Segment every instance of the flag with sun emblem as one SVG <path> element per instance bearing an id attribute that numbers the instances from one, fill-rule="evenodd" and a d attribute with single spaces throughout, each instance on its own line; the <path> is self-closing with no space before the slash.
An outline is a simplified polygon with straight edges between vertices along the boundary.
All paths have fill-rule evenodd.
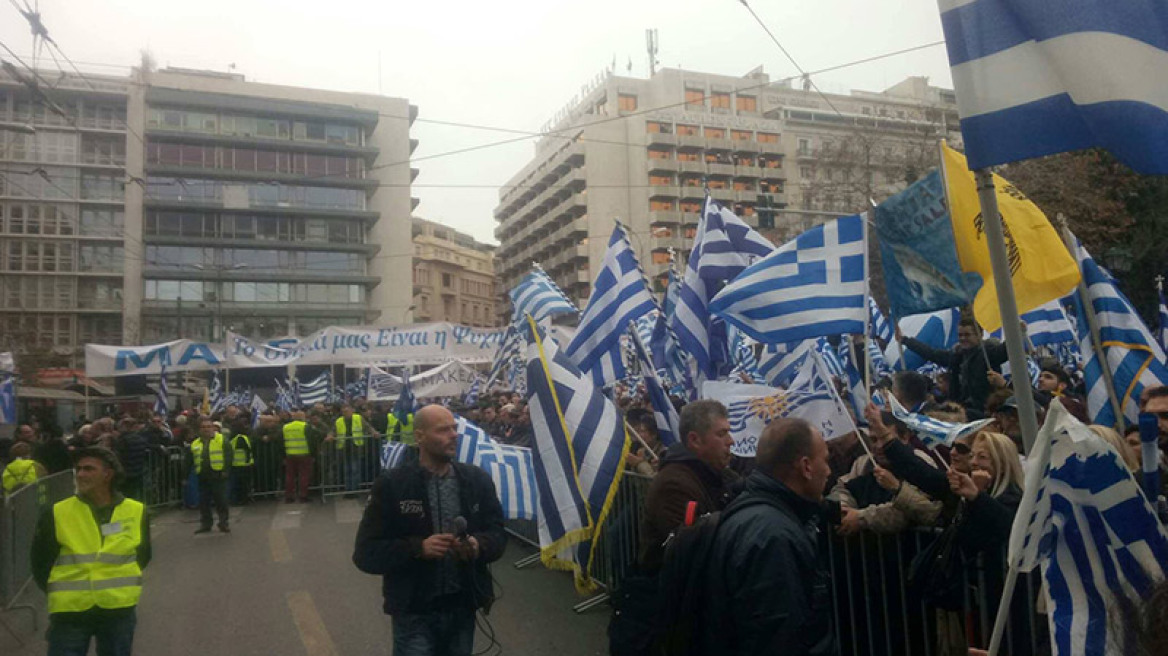
<path id="1" fill-rule="evenodd" d="M 785 416 L 805 419 L 821 431 L 825 439 L 830 440 L 856 430 L 853 419 L 831 382 L 819 357 L 808 357 L 789 389 L 784 389 L 762 385 L 747 385 L 718 381 L 707 381 L 702 388 L 702 398 L 718 400 L 727 406 L 733 442 L 732 453 L 741 457 L 754 457 L 758 440 L 766 425 Z"/>

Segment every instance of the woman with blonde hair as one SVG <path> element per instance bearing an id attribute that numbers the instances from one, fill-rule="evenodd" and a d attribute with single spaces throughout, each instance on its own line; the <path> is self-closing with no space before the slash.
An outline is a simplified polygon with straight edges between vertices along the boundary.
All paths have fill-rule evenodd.
<path id="1" fill-rule="evenodd" d="M 1124 463 L 1131 472 L 1138 475 L 1141 470 L 1139 456 L 1125 440 L 1113 428 L 1101 425 L 1093 424 L 1088 426 L 1093 432 L 1102 438 L 1112 446 L 1117 452 Z"/>

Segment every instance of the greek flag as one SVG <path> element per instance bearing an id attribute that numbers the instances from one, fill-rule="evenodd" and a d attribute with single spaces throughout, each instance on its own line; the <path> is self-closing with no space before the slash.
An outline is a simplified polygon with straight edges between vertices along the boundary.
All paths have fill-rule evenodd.
<path id="1" fill-rule="evenodd" d="M 766 343 L 783 343 L 826 335 L 864 334 L 866 314 L 866 246 L 864 218 L 858 214 L 828 222 L 804 233 L 745 270 L 716 295 L 709 306 L 710 311 L 739 327 L 753 338 Z"/>
<path id="2" fill-rule="evenodd" d="M 0 372 L 0 424 L 16 424 L 16 407 L 15 384 L 14 376 L 6 372 Z"/>
<path id="3" fill-rule="evenodd" d="M 547 567 L 572 571 L 578 591 L 587 592 L 595 589 L 592 572 L 596 541 L 610 510 L 624 470 L 629 441 L 623 421 L 615 407 L 544 333 L 534 320 L 529 318 L 525 329 L 527 338 L 526 357 L 530 395 L 529 407 L 533 426 L 535 471 L 539 497 L 539 532 L 542 560 Z"/>
<path id="4" fill-rule="evenodd" d="M 382 444 L 380 458 L 381 466 L 383 470 L 391 469 L 401 464 L 408 451 L 412 447 L 402 442 L 386 441 Z"/>
<path id="5" fill-rule="evenodd" d="M 493 359 L 484 388 L 489 390 L 502 373 L 505 365 L 512 363 L 515 358 L 519 356 L 522 348 L 520 332 L 516 323 L 508 326 Z"/>
<path id="6" fill-rule="evenodd" d="M 1031 387 L 1037 387 L 1039 378 L 1041 373 L 1041 369 L 1037 362 L 1032 357 L 1028 357 L 1026 360 L 1027 375 L 1031 383 Z M 1009 362 L 1003 362 L 1000 368 L 1002 376 L 1008 382 L 1012 382 L 1012 371 Z"/>
<path id="7" fill-rule="evenodd" d="M 513 306 L 513 320 L 519 323 L 527 313 L 538 321 L 560 314 L 575 314 L 579 311 L 563 292 L 538 265 L 534 265 L 533 270 L 518 283 L 509 293 Z"/>
<path id="8" fill-rule="evenodd" d="M 653 367 L 648 351 L 638 332 L 630 325 L 631 342 L 641 369 L 646 392 L 653 410 L 659 440 L 666 446 L 671 446 L 679 441 L 680 432 L 679 427 L 679 415 L 669 398 L 667 392 Z"/>
<path id="9" fill-rule="evenodd" d="M 884 341 L 886 344 L 894 339 L 894 330 L 891 323 L 887 319 L 875 300 L 870 295 L 868 299 L 869 309 L 869 336 Z"/>
<path id="10" fill-rule="evenodd" d="M 1160 346 L 1164 349 L 1168 349 L 1168 310 L 1162 290 L 1158 290 L 1158 306 L 1159 340 Z"/>
<path id="11" fill-rule="evenodd" d="M 210 413 L 214 414 L 224 411 L 228 405 L 228 401 L 219 378 L 219 372 L 215 371 L 212 378 L 209 396 L 210 404 Z"/>
<path id="12" fill-rule="evenodd" d="M 958 439 L 978 432 L 994 421 L 993 419 L 986 419 L 962 424 L 942 421 L 926 415 L 907 411 L 892 394 L 887 394 L 887 402 L 884 406 L 889 408 L 895 418 L 907 425 L 909 429 L 913 430 L 926 446 L 933 447 L 941 445 L 950 446 Z"/>
<path id="13" fill-rule="evenodd" d="M 394 405 L 392 411 L 399 422 L 406 423 L 409 415 L 415 413 L 417 402 L 412 390 L 410 382 L 411 369 L 407 367 L 402 370 L 402 387 L 399 396 Z"/>
<path id="14" fill-rule="evenodd" d="M 867 341 L 867 352 L 869 364 L 872 369 L 872 374 L 875 380 L 886 377 L 893 375 L 893 370 L 884 358 L 884 354 L 881 350 L 879 344 L 872 338 Z"/>
<path id="15" fill-rule="evenodd" d="M 1168 534 L 1122 459 L 1109 444 L 1071 416 L 1061 403 L 1053 403 L 1030 455 L 1023 497 L 1017 512 L 1009 540 L 1010 564 L 1025 572 L 1041 565 L 1048 600 L 1049 622 L 1053 652 L 1059 655 L 1136 654 L 1136 645 L 1125 644 L 1126 632 L 1110 619 L 1121 598 L 1137 606 L 1143 603 L 1152 587 L 1168 575 Z"/>
<path id="16" fill-rule="evenodd" d="M 533 456 L 530 448 L 499 444 L 478 426 L 463 417 L 457 416 L 459 442 L 458 461 L 479 466 L 491 475 L 506 519 L 536 519 L 537 490 Z"/>
<path id="17" fill-rule="evenodd" d="M 357 380 L 346 385 L 344 390 L 345 398 L 349 400 L 364 398 L 367 396 L 368 384 L 367 377 L 362 377 Z"/>
<path id="18" fill-rule="evenodd" d="M 286 412 L 292 411 L 296 405 L 290 388 L 284 385 L 276 378 L 275 383 L 277 392 L 276 394 L 275 405 L 278 410 Z"/>
<path id="19" fill-rule="evenodd" d="M 317 377 L 307 383 L 301 383 L 297 380 L 298 393 L 300 405 L 305 406 L 310 406 L 320 403 L 328 403 L 331 388 L 329 372 L 325 371 L 320 373 Z"/>
<path id="20" fill-rule="evenodd" d="M 957 331 L 960 318 L 960 310 L 953 308 L 932 313 L 903 317 L 898 323 L 904 336 L 914 338 L 936 348 L 945 349 L 952 348 L 957 342 Z M 885 358 L 897 370 L 919 370 L 927 364 L 923 358 L 894 340 L 885 348 Z M 900 365 L 903 357 L 903 367 Z"/>
<path id="21" fill-rule="evenodd" d="M 783 344 L 766 344 L 759 362 L 758 370 L 766 384 L 777 387 L 786 387 L 793 381 L 809 353 L 819 347 L 820 340 L 812 339 Z"/>
<path id="22" fill-rule="evenodd" d="M 260 423 L 260 418 L 261 414 L 267 411 L 268 407 L 266 403 L 261 399 L 259 395 L 254 395 L 250 404 L 251 416 L 251 425 L 253 429 L 257 428 Z"/>
<path id="23" fill-rule="evenodd" d="M 739 330 L 731 326 L 730 330 L 731 352 L 733 367 L 730 373 L 731 380 L 735 379 L 738 374 L 744 374 L 754 382 L 761 382 L 763 378 L 758 368 L 758 363 L 754 347 L 756 342 Z"/>
<path id="24" fill-rule="evenodd" d="M 623 226 L 617 223 L 612 232 L 604 260 L 594 282 L 589 302 L 582 315 L 575 335 L 565 352 L 578 366 L 581 371 L 591 374 L 593 382 L 599 388 L 628 376 L 619 353 L 620 340 L 626 329 L 628 322 L 638 320 L 657 308 Z"/>
<path id="25" fill-rule="evenodd" d="M 1131 168 L 1143 174 L 1168 174 L 1168 106 L 1163 97 L 1163 78 L 1154 72 L 1168 70 L 1168 41 L 1161 2 L 1077 2 L 1060 5 L 1055 12 L 1048 3 L 1032 0 L 940 0 L 941 15 L 970 170 L 1057 153 L 1099 146 L 1107 149 Z"/>
<path id="26" fill-rule="evenodd" d="M 1056 300 L 1047 303 L 1031 311 L 1021 314 L 1020 318 L 1026 325 L 1027 336 L 1033 346 L 1037 347 L 1075 341 L 1075 333 L 1060 300 Z M 1003 339 L 1002 330 L 998 329 L 989 334 L 996 339 Z"/>
<path id="27" fill-rule="evenodd" d="M 671 325 L 680 297 L 681 280 L 673 266 L 674 253 L 670 252 L 670 267 L 668 271 L 668 281 L 663 303 L 662 311 L 658 316 L 649 345 L 654 362 L 665 370 L 666 377 L 674 388 L 692 389 L 687 356 L 681 349 L 678 338 Z"/>
<path id="28" fill-rule="evenodd" d="M 156 396 L 153 410 L 154 414 L 165 417 L 169 415 L 169 396 L 166 367 L 164 363 L 161 369 L 158 387 L 156 390 Z"/>
<path id="29" fill-rule="evenodd" d="M 1161 486 L 1159 466 L 1161 462 L 1161 452 L 1159 446 L 1159 435 L 1158 418 L 1153 415 L 1141 414 L 1140 431 L 1141 447 L 1140 451 L 1143 489 L 1149 498 L 1158 498 Z M 1150 425 L 1145 427 L 1145 418 L 1148 418 Z"/>
<path id="30" fill-rule="evenodd" d="M 1117 424 L 1102 372 L 1102 366 L 1110 367 L 1117 396 L 1128 424 L 1135 424 L 1138 420 L 1138 399 L 1144 387 L 1168 384 L 1168 368 L 1165 364 L 1165 354 L 1126 297 L 1120 292 L 1113 279 L 1098 266 L 1084 247 L 1074 238 L 1075 252 L 1098 324 L 1101 343 L 1107 362 L 1101 364 L 1092 347 L 1091 333 L 1084 309 L 1077 294 L 1074 303 L 1076 310 L 1081 352 L 1088 358 L 1084 367 L 1088 412 L 1094 423 L 1110 426 Z"/>
<path id="31" fill-rule="evenodd" d="M 843 369 L 843 375 L 838 378 L 846 385 L 855 420 L 858 424 L 866 427 L 867 423 L 863 414 L 869 395 L 864 385 L 864 377 L 858 368 L 858 364 L 853 356 L 853 348 L 857 348 L 852 345 L 850 336 L 842 335 L 838 349 L 838 360 Z"/>
<path id="32" fill-rule="evenodd" d="M 477 405 L 484 379 L 481 375 L 476 374 L 470 387 L 464 397 L 463 402 L 465 405 L 472 406 Z"/>
<path id="33" fill-rule="evenodd" d="M 768 255 L 774 250 L 773 245 L 732 213 L 707 196 L 702 217 L 679 292 L 679 298 L 671 323 L 682 349 L 694 357 L 699 374 L 711 380 L 717 377 L 720 367 L 729 361 L 726 330 L 721 320 L 711 318 L 708 304 L 728 280 L 733 280 L 755 261 Z"/>

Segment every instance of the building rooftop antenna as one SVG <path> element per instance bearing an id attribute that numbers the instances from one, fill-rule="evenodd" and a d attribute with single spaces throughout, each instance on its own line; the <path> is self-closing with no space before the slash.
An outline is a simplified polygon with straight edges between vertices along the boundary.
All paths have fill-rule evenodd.
<path id="1" fill-rule="evenodd" d="M 650 78 L 655 77 L 658 63 L 657 56 L 659 49 L 658 32 L 656 28 L 651 28 L 646 30 L 646 42 L 649 59 L 649 64 Z"/>

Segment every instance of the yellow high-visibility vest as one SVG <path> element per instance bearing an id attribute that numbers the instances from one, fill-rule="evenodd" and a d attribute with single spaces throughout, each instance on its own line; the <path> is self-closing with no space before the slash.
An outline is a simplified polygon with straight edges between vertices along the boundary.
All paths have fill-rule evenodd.
<path id="1" fill-rule="evenodd" d="M 354 413 L 352 417 L 352 436 L 346 436 L 345 418 L 343 416 L 338 418 L 335 423 L 337 441 L 336 442 L 336 448 L 339 449 L 343 448 L 344 441 L 350 437 L 352 442 L 357 446 L 363 446 L 365 442 L 364 440 L 363 421 L 361 415 Z"/>
<path id="2" fill-rule="evenodd" d="M 411 445 L 415 445 L 414 432 L 414 413 L 409 413 L 405 422 L 400 422 L 394 413 L 389 412 L 387 422 L 387 439 L 392 441 L 396 438 L 392 437 L 397 434 L 396 441 Z M 396 432 L 399 426 L 400 426 L 400 432 Z"/>
<path id="3" fill-rule="evenodd" d="M 223 447 L 224 439 L 221 433 L 216 433 L 209 444 L 209 457 L 211 469 L 216 472 L 224 470 L 224 460 Z M 193 456 L 196 475 L 201 474 L 202 453 L 204 448 L 202 438 L 198 437 L 190 444 L 190 449 Z"/>
<path id="4" fill-rule="evenodd" d="M 282 429 L 283 433 L 285 450 L 286 455 L 292 456 L 303 455 L 308 455 L 310 452 L 305 430 L 307 424 L 303 421 L 292 421 L 285 424 Z"/>
<path id="5" fill-rule="evenodd" d="M 232 441 L 233 459 L 233 467 L 247 467 L 253 465 L 253 459 L 250 447 L 250 440 L 246 434 L 239 434 L 234 437 Z M 242 442 L 247 448 L 240 448 L 240 442 Z"/>
<path id="6" fill-rule="evenodd" d="M 96 607 L 108 609 L 135 607 L 140 597 L 142 573 L 137 561 L 137 550 L 140 544 L 144 505 L 127 497 L 115 508 L 109 524 L 99 527 L 89 506 L 75 496 L 53 505 L 56 538 L 61 549 L 51 571 L 47 587 L 49 613 L 80 612 Z"/>
<path id="7" fill-rule="evenodd" d="M 35 462 L 28 459 L 17 459 L 8 464 L 4 470 L 2 475 L 3 483 L 3 489 L 6 494 L 10 494 L 18 488 L 28 484 L 36 483 L 38 477 Z"/>

